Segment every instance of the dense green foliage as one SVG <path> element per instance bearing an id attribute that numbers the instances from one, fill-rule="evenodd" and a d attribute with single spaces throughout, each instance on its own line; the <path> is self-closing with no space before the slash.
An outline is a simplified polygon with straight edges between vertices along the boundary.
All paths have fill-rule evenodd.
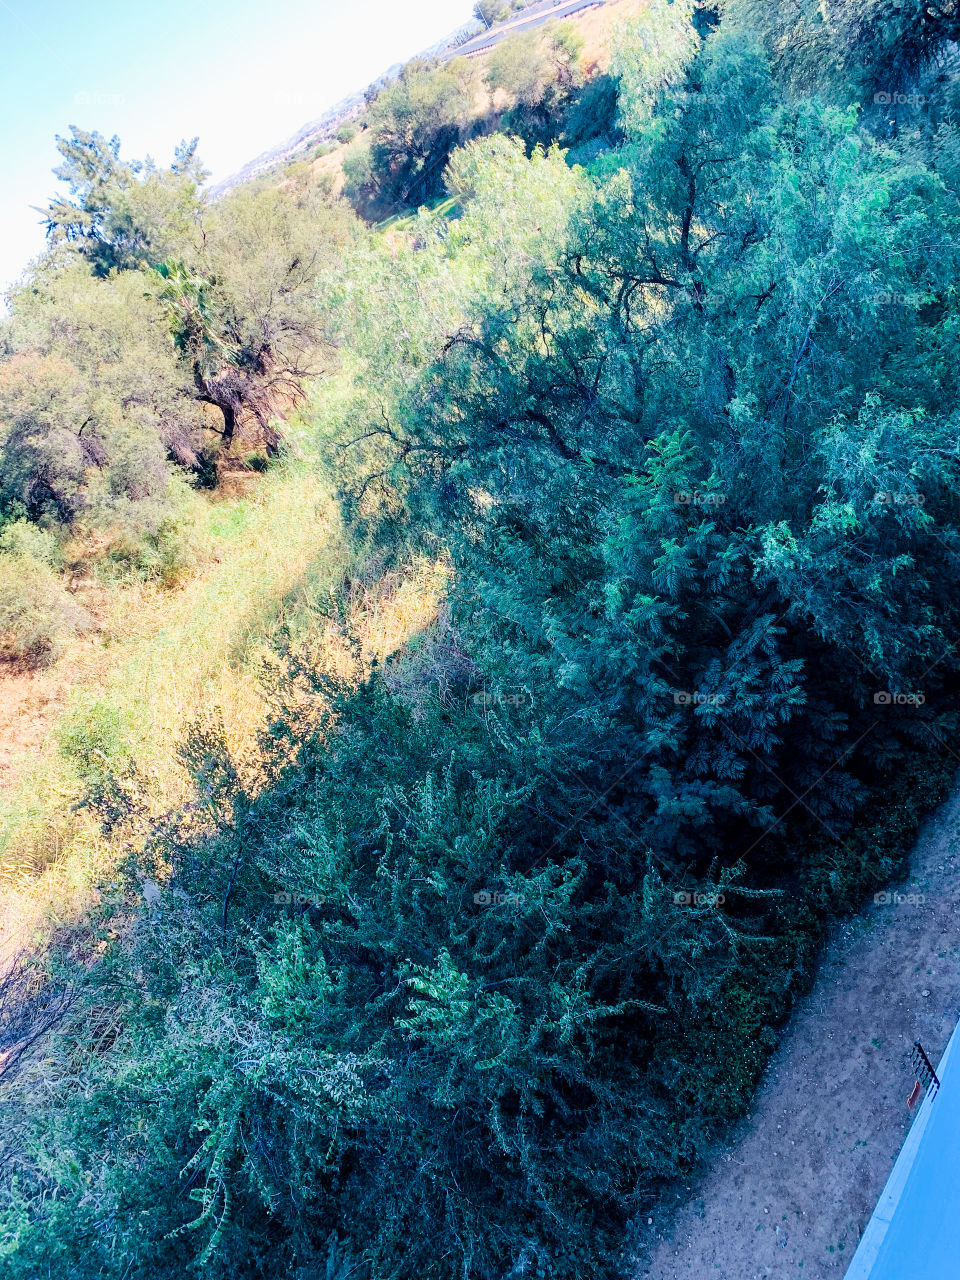
<path id="1" fill-rule="evenodd" d="M 87 940 L 50 961 L 50 990 L 69 992 L 69 1009 L 0 1094 L 0 1255 L 12 1277 L 324 1276 L 373 1280 L 566 1280 L 626 1274 L 659 1190 L 700 1158 L 718 1125 L 743 1111 L 827 920 L 888 877 L 943 783 L 956 716 L 960 530 L 957 360 L 960 191 L 953 127 L 931 112 L 905 140 L 868 128 L 853 106 L 803 92 L 734 22 L 695 21 L 694 4 L 657 2 L 622 31 L 604 96 L 617 89 L 618 131 L 584 168 L 530 134 L 480 136 L 450 154 L 442 179 L 461 211 L 453 220 L 418 214 L 406 238 L 363 234 L 311 290 L 342 369 L 318 385 L 298 446 L 336 481 L 356 546 L 341 589 L 316 602 L 315 633 L 340 636 L 353 661 L 324 666 L 320 645 L 283 638 L 267 670 L 274 713 L 254 769 L 233 759 L 212 711 L 182 748 L 197 783 L 198 811 L 137 825 L 135 760 L 96 766 L 102 818 L 131 840 L 127 877 L 106 885 Z M 440 72 L 415 64 L 374 103 L 372 157 L 400 190 L 424 189 L 452 144 L 441 122 L 467 100 L 467 70 L 453 62 Z M 242 258 L 205 276 L 168 265 L 158 288 L 192 379 L 214 379 L 220 343 L 257 344 L 220 320 L 258 269 Z M 350 603 L 427 558 L 442 565 L 449 585 L 434 623 L 383 664 L 369 660 Z M 70 353 L 50 345 L 29 377 L 48 393 L 31 403 L 19 355 L 0 388 L 9 422 L 32 421 L 37 452 L 58 423 L 82 418 L 84 385 L 60 369 Z M 487 69 L 518 107 L 538 111 L 537 49 L 523 44 Z M 294 236 L 279 211 L 272 232 L 284 270 Z M 13 1044 L 31 1010 L 6 1013 Z M 82 476 L 59 499 L 78 503 Z"/>
<path id="2" fill-rule="evenodd" d="M 63 162 L 54 173 L 67 187 L 69 195 L 52 200 L 46 220 L 51 243 L 72 245 L 98 276 L 107 276 L 112 271 L 156 263 L 176 251 L 198 222 L 197 186 L 206 176 L 196 156 L 197 139 L 178 147 L 173 165 L 164 171 L 152 163 L 124 162 L 120 157 L 120 140 L 115 137 L 110 140 L 73 127 L 69 138 L 57 138 Z"/>
<path id="3" fill-rule="evenodd" d="M 795 84 L 807 88 L 815 86 L 862 104 L 873 125 L 882 130 L 933 116 L 948 120 L 957 88 L 954 74 L 955 46 L 960 37 L 960 11 L 952 0 L 931 4 L 924 0 L 839 0 L 826 6 L 817 0 L 803 0 L 791 5 L 770 5 L 761 0 L 721 0 L 731 22 L 763 39 L 780 70 Z"/>
<path id="4" fill-rule="evenodd" d="M 474 7 L 474 16 L 488 27 L 506 18 L 511 10 L 507 0 L 479 0 Z"/>
<path id="5" fill-rule="evenodd" d="M 565 119 L 574 91 L 582 85 L 579 65 L 582 42 L 572 27 L 562 24 L 518 34 L 508 38 L 495 47 L 488 59 L 486 81 L 495 98 L 498 92 L 506 99 L 507 109 L 500 121 L 503 132 L 522 137 L 527 143 L 550 143 L 562 129 L 557 126 Z"/>

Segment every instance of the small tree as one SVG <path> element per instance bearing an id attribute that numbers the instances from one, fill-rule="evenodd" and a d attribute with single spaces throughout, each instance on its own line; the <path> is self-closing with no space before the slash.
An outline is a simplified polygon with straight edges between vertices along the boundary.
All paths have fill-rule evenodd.
<path id="1" fill-rule="evenodd" d="M 473 11 L 476 18 L 481 21 L 489 28 L 496 23 L 503 21 L 509 14 L 509 5 L 503 0 L 477 0 Z"/>
<path id="2" fill-rule="evenodd" d="M 418 59 L 406 64 L 397 79 L 382 91 L 370 109 L 371 133 L 371 176 L 384 203 L 415 204 L 425 202 L 443 191 L 443 170 L 452 150 L 468 136 L 475 122 L 478 82 L 476 67 L 466 59 L 456 59 L 435 68 Z"/>
<path id="3" fill-rule="evenodd" d="M 492 92 L 500 91 L 510 106 L 510 114 L 503 124 L 508 131 L 520 134 L 530 143 L 548 141 L 560 132 L 560 123 L 572 94 L 582 81 L 579 64 L 583 41 L 569 23 L 551 25 L 543 29 L 515 34 L 498 44 L 488 59 L 486 78 Z"/>
<path id="4" fill-rule="evenodd" d="M 177 261 L 160 264 L 161 298 L 167 308 L 175 341 L 200 401 L 217 406 L 223 416 L 223 444 L 231 445 L 245 416 L 255 424 L 262 441 L 272 449 L 279 441 L 270 420 L 300 397 L 305 379 L 319 373 L 321 319 L 313 290 L 319 271 L 351 234 L 351 216 L 344 205 L 333 205 L 305 177 L 278 188 L 242 188 L 212 207 L 205 218 L 203 249 L 190 264 Z"/>

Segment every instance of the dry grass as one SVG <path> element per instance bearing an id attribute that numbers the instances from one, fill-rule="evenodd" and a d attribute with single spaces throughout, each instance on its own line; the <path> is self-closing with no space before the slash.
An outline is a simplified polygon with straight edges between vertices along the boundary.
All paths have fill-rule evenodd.
<path id="1" fill-rule="evenodd" d="M 276 642 L 282 635 L 313 664 L 348 679 L 361 677 L 374 658 L 380 662 L 435 619 L 447 581 L 443 569 L 426 561 L 405 576 L 391 575 L 364 587 L 358 577 L 346 593 L 346 607 L 333 622 L 326 602 L 352 564 L 334 504 L 316 476 L 305 468 L 267 475 L 254 495 L 212 508 L 209 516 L 218 558 L 176 593 L 138 584 L 102 591 L 95 603 L 100 633 L 85 649 L 78 647 L 42 677 L 49 695 L 43 724 L 10 769 L 15 781 L 0 798 L 0 971 L 4 956 L 33 945 L 52 927 L 81 921 L 101 885 L 129 854 L 138 837 L 129 831 L 108 839 L 78 803 L 84 788 L 70 745 L 78 740 L 122 766 L 129 760 L 147 786 L 148 818 L 183 808 L 195 800 L 195 787 L 177 751 L 190 725 L 214 720 L 242 774 L 271 708 L 262 677 L 276 670 Z"/>
<path id="2" fill-rule="evenodd" d="M 115 730 L 117 752 L 134 760 L 138 773 L 150 781 L 150 801 L 157 811 L 176 807 L 189 797 L 189 781 L 176 753 L 186 724 L 216 706 L 232 747 L 242 753 L 262 721 L 265 709 L 255 681 L 259 653 L 301 594 L 335 578 L 342 557 L 334 514 L 328 495 L 315 477 L 305 473 L 267 477 L 254 497 L 210 509 L 210 523 L 219 549 L 215 560 L 192 581 L 175 593 L 137 584 L 100 591 L 97 605 L 99 632 L 95 642 L 75 649 L 43 677 L 48 695 L 44 724 L 31 735 L 23 731 L 23 751 L 8 762 L 13 783 L 0 798 L 0 953 L 28 938 L 44 919 L 62 920 L 88 902 L 93 886 L 127 850 L 103 839 L 94 823 L 75 807 L 82 790 L 77 770 L 62 742 L 64 727 L 82 735 L 86 724 L 107 724 Z"/>
<path id="3" fill-rule="evenodd" d="M 610 63 L 614 28 L 621 22 L 636 16 L 647 7 L 647 0 L 607 0 L 603 7 L 589 10 L 565 20 L 576 24 L 576 29 L 584 42 L 581 58 L 582 65 L 589 76 L 606 70 Z"/>

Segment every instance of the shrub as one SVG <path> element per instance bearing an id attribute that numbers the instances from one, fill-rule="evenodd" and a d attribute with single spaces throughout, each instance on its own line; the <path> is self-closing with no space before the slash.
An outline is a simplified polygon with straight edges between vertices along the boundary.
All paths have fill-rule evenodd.
<path id="1" fill-rule="evenodd" d="M 41 527 L 23 518 L 18 518 L 0 527 L 0 553 L 35 561 L 50 568 L 61 569 L 63 562 L 63 554 L 59 540 L 52 530 Z"/>
<path id="2" fill-rule="evenodd" d="M 20 660 L 39 666 L 51 663 L 61 656 L 68 639 L 93 625 L 89 614 L 76 602 L 44 560 L 25 552 L 0 551 L 0 657 L 9 660 Z"/>
<path id="3" fill-rule="evenodd" d="M 262 450 L 256 450 L 247 454 L 244 459 L 244 465 L 251 470 L 260 473 L 265 472 L 269 467 L 270 463 L 270 459 L 267 453 Z"/>
<path id="4" fill-rule="evenodd" d="M 608 74 L 599 74 L 589 79 L 572 98 L 568 111 L 563 138 L 567 145 L 578 146 L 598 138 L 605 139 L 609 144 L 616 137 L 616 123 L 618 100 L 616 80 Z"/>
<path id="5" fill-rule="evenodd" d="M 203 499 L 175 476 L 171 476 L 164 498 L 150 505 L 114 503 L 102 519 L 107 530 L 96 539 L 96 549 L 91 554 L 95 570 L 100 577 L 112 580 L 131 578 L 156 581 L 166 588 L 176 586 L 190 576 L 209 554 L 209 543 L 204 530 L 203 512 L 205 504 Z"/>
<path id="6" fill-rule="evenodd" d="M 376 185 L 369 145 L 361 145 L 347 153 L 343 161 L 344 183 L 344 196 L 361 212 L 374 193 Z"/>
<path id="7" fill-rule="evenodd" d="M 137 779 L 131 751 L 132 715 L 108 700 L 88 694 L 78 697 L 59 726 L 57 737 L 61 752 L 74 769 L 81 786 L 81 803 L 97 816 L 107 830 L 130 813 L 136 801 Z"/>
<path id="8" fill-rule="evenodd" d="M 506 0 L 478 0 L 474 7 L 474 16 L 488 27 L 504 20 L 509 14 L 511 7 Z"/>
<path id="9" fill-rule="evenodd" d="M 373 545 L 366 569 L 354 556 L 344 598 L 292 551 L 309 504 L 234 537 L 249 548 L 242 591 L 204 594 L 214 625 L 173 635 L 170 689 L 181 690 L 180 651 L 207 648 L 203 676 L 230 671 L 230 634 L 255 635 L 272 575 L 290 574 L 261 665 L 275 714 L 256 740 L 232 736 L 199 678 L 203 714 L 178 756 L 194 781 L 196 802 L 152 825 L 141 856 L 158 885 L 148 915 L 129 898 L 98 943 L 99 965 L 64 965 L 78 1009 L 39 1065 L 64 1064 L 27 1108 L 15 1090 L 0 1098 L 0 1239 L 18 1276 L 176 1277 L 357 1275 L 357 1280 L 593 1280 L 627 1274 L 628 1225 L 709 1148 L 718 1126 L 744 1109 L 826 921 L 887 875 L 945 780 L 960 685 L 960 515 L 955 410 L 959 211 L 942 173 L 918 152 L 878 145 L 852 113 L 783 98 L 755 47 L 712 36 L 698 54 L 692 0 L 652 0 L 617 53 L 625 146 L 585 171 L 502 135 L 456 153 L 447 176 L 462 213 L 454 223 L 421 215 L 410 238 L 368 237 L 329 296 L 348 347 L 319 424 L 338 478 Z M 133 694 L 122 704 L 94 697 L 72 709 L 59 738 L 91 809 L 109 827 L 138 799 L 133 739 L 157 734 L 158 706 L 140 718 Z M 430 595 L 380 632 L 419 643 L 376 664 L 349 606 L 375 578 L 426 557 L 444 566 L 441 608 Z M 458 96 L 415 63 L 373 110 L 389 178 L 426 184 L 430 157 L 404 146 L 402 130 Z M 196 319 L 212 294 L 180 274 L 182 314 Z M 106 1005 L 110 1033 L 78 1053 Z M 317 628 L 297 650 L 311 608 Z"/>
<path id="10" fill-rule="evenodd" d="M 471 134 L 478 121 L 478 75 L 476 66 L 464 58 L 457 58 L 435 67 L 416 59 L 402 67 L 400 75 L 380 92 L 369 110 L 371 140 L 369 154 L 371 194 L 385 205 L 420 205 L 443 192 L 443 170 L 452 150 Z M 349 189 L 354 191 L 359 172 L 348 174 Z"/>

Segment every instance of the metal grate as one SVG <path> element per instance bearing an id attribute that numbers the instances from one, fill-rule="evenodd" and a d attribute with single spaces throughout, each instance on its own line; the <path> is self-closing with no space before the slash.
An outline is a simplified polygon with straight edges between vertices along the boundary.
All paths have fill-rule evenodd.
<path id="1" fill-rule="evenodd" d="M 935 1091 L 939 1089 L 940 1082 L 930 1061 L 919 1040 L 916 1039 L 911 1057 L 918 1081 L 925 1088 L 931 1088 Z"/>

